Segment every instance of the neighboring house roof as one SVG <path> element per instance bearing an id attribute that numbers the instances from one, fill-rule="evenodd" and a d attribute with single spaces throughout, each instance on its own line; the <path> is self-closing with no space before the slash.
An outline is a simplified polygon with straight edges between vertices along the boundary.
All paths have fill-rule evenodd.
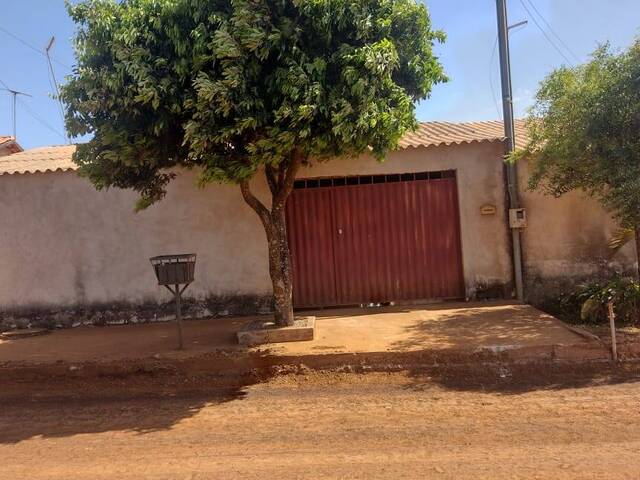
<path id="1" fill-rule="evenodd" d="M 422 122 L 416 131 L 406 134 L 401 140 L 399 144 L 400 149 L 437 146 L 468 143 L 504 141 L 503 125 L 501 121 L 485 121 L 481 122 L 454 123 L 446 122 Z M 75 150 L 75 145 L 39 147 L 0 158 L 0 175 L 75 170 L 79 167 L 72 162 L 72 155 Z M 521 148 L 525 146 L 527 139 L 526 129 L 522 120 L 517 120 L 515 125 L 516 131 L 516 147 Z"/>
<path id="2" fill-rule="evenodd" d="M 75 145 L 66 145 L 62 146 L 58 146 L 38 147 L 10 155 L 0 158 L 0 175 L 6 174 L 41 173 L 51 171 L 65 171 L 78 169 L 76 165 L 72 162 L 72 155 L 75 150 Z"/>
<path id="3" fill-rule="evenodd" d="M 503 121 L 481 121 L 460 123 L 444 122 L 422 122 L 416 131 L 408 133 L 399 142 L 400 149 L 458 144 L 480 142 L 505 141 Z M 524 120 L 515 120 L 516 148 L 525 148 L 528 138 Z"/>
<path id="4" fill-rule="evenodd" d="M 22 147 L 18 144 L 14 138 L 10 136 L 0 136 L 0 157 L 23 151 Z"/>

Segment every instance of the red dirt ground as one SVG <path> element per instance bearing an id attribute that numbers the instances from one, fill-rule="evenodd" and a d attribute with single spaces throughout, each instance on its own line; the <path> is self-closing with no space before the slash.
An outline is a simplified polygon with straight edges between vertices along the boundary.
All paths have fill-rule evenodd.
<path id="1" fill-rule="evenodd" d="M 15 382 L 0 389 L 0 479 L 233 479 L 237 478 L 320 479 L 432 478 L 437 479 L 639 479 L 640 466 L 640 367 L 632 365 L 613 369 L 607 366 L 480 366 L 399 373 L 348 374 L 332 372 L 310 372 L 266 378 L 244 377 L 225 387 L 214 377 L 184 377 L 167 372 L 117 378 L 67 379 L 39 383 Z"/>

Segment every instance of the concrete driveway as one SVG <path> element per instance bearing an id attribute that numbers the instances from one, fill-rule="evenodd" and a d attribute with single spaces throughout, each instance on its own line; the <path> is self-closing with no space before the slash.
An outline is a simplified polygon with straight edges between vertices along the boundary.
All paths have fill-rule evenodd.
<path id="1" fill-rule="evenodd" d="M 272 344 L 266 350 L 270 355 L 299 356 L 371 352 L 401 352 L 452 350 L 476 351 L 480 349 L 500 350 L 555 345 L 588 345 L 591 341 L 571 331 L 560 321 L 528 305 L 484 302 L 480 303 L 446 303 L 423 306 L 374 308 L 368 309 L 337 309 L 312 312 L 317 316 L 315 340 L 307 342 Z M 0 340 L 0 363 L 8 362 L 45 363 L 58 362 L 108 361 L 157 357 L 170 358 L 186 358 L 219 351 L 244 353 L 257 352 L 237 345 L 235 334 L 251 318 L 214 318 L 185 322 L 185 351 L 177 351 L 175 325 L 168 323 L 99 327 L 80 327 L 73 329 L 59 330 L 43 336 L 12 340 Z"/>

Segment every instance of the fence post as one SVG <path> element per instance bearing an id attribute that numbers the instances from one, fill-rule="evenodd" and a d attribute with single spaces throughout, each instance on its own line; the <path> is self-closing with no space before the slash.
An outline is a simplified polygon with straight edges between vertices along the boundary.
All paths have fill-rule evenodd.
<path id="1" fill-rule="evenodd" d="M 617 362 L 618 357 L 617 356 L 617 343 L 616 338 L 615 319 L 615 315 L 612 301 L 609 301 L 607 305 L 608 307 L 608 314 L 610 326 L 611 336 L 611 343 L 612 357 L 614 362 Z"/>

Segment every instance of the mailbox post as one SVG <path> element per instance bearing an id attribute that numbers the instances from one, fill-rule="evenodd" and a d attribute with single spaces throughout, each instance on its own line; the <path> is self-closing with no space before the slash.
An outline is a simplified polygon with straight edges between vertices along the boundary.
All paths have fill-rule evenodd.
<path id="1" fill-rule="evenodd" d="M 183 339 L 182 322 L 181 295 L 194 279 L 196 254 L 180 254 L 178 255 L 163 255 L 150 258 L 150 261 L 154 269 L 159 285 L 163 286 L 169 290 L 174 296 L 176 307 L 176 321 L 178 329 L 179 343 L 179 348 L 181 351 L 184 347 Z"/>

